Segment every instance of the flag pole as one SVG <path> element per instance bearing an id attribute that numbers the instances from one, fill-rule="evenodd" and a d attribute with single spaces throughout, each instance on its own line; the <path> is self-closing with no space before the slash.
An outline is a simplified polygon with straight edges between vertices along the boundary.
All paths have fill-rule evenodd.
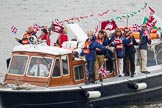
<path id="1" fill-rule="evenodd" d="M 129 17 L 127 16 L 126 26 L 128 27 L 128 21 Z"/>

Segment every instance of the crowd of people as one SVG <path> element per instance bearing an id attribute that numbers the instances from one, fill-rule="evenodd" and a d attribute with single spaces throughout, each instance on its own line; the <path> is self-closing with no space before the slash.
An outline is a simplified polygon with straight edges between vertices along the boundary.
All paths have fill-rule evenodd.
<path id="1" fill-rule="evenodd" d="M 140 61 L 141 73 L 145 73 L 146 74 L 150 73 L 147 69 L 147 52 L 148 44 L 151 44 L 151 40 L 148 37 L 148 35 L 145 35 L 145 31 L 147 28 L 148 27 L 144 24 L 142 24 L 141 27 L 141 31 L 139 31 L 139 40 L 141 40 L 137 42 L 134 37 L 132 33 L 129 29 L 130 28 L 125 27 L 123 31 L 119 28 L 116 28 L 114 33 L 110 36 L 111 35 L 107 35 L 107 32 L 102 30 L 100 30 L 97 36 L 94 36 L 93 32 L 87 32 L 88 39 L 85 42 L 85 46 L 81 55 L 82 56 L 84 55 L 87 62 L 88 75 L 88 79 L 86 83 L 87 84 L 91 83 L 95 83 L 96 80 L 99 79 L 99 81 L 103 81 L 102 76 L 102 74 L 98 72 L 100 67 L 104 64 L 105 61 L 104 60 L 106 57 L 109 61 L 110 65 L 109 67 L 111 67 L 110 72 L 114 71 L 113 68 L 113 59 L 112 61 L 113 55 L 117 59 L 117 63 L 118 65 L 116 69 L 117 73 L 119 77 L 126 76 L 134 77 L 135 73 L 135 55 L 136 51 L 135 46 L 136 44 L 139 48 Z M 111 47 L 113 47 L 114 50 L 113 51 Z"/>
<path id="2" fill-rule="evenodd" d="M 81 56 L 85 56 L 85 58 L 87 62 L 88 75 L 88 79 L 86 82 L 86 84 L 92 83 L 96 83 L 96 80 L 103 81 L 102 74 L 103 73 L 99 73 L 99 70 L 101 66 L 105 63 L 105 58 L 107 59 L 106 63 L 109 67 L 110 73 L 114 73 L 114 63 L 113 58 L 115 58 L 117 62 L 117 66 L 116 70 L 119 77 L 125 76 L 129 76 L 134 77 L 135 73 L 135 54 L 136 52 L 135 45 L 139 47 L 140 62 L 141 72 L 146 74 L 150 73 L 147 69 L 147 50 L 148 44 L 151 44 L 151 40 L 147 37 L 149 36 L 144 34 L 147 27 L 144 23 L 142 26 L 141 24 L 141 31 L 139 31 L 139 40 L 141 40 L 137 42 L 132 34 L 131 30 L 127 27 L 125 27 L 123 31 L 119 28 L 116 28 L 114 33 L 110 35 L 106 31 L 102 30 L 99 31 L 97 36 L 96 37 L 92 31 L 87 32 L 88 39 L 86 39 L 83 50 L 82 51 L 80 55 Z M 29 40 L 27 39 L 31 36 L 33 36 L 37 37 L 38 42 L 41 42 L 43 39 L 49 46 L 51 45 L 50 41 L 50 37 L 51 33 L 45 28 L 41 29 L 41 33 L 40 36 L 36 36 L 36 30 L 35 32 L 33 26 L 30 26 L 24 35 L 22 39 L 15 38 L 19 43 L 24 44 L 29 44 Z M 54 46 L 62 47 L 63 42 L 68 41 L 67 30 L 65 26 L 64 29 L 59 35 Z"/>
<path id="3" fill-rule="evenodd" d="M 41 29 L 41 33 L 38 37 L 37 32 L 38 31 L 35 31 L 33 26 L 29 26 L 28 29 L 25 34 L 24 34 L 22 39 L 15 38 L 19 43 L 24 45 L 25 44 L 30 44 L 29 39 L 32 35 L 33 36 L 37 38 L 37 43 L 41 43 L 45 41 L 48 46 L 52 45 L 51 44 L 50 36 L 51 34 L 50 30 L 49 30 L 46 28 Z M 60 32 L 58 37 L 57 39 L 55 44 L 54 42 L 54 46 L 62 47 L 63 42 L 68 41 L 67 30 L 65 26 L 63 30 L 61 33 Z"/>

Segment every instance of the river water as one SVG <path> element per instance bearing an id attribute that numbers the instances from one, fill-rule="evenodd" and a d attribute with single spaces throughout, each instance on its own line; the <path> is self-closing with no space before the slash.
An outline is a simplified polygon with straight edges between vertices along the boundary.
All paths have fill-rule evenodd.
<path id="1" fill-rule="evenodd" d="M 162 7 L 162 0 L 0 0 L 0 57 L 1 55 L 0 66 L 1 70 L 0 72 L 0 76 L 3 77 L 7 70 L 6 69 L 6 59 L 9 58 L 13 47 L 18 44 L 20 44 L 15 41 L 15 37 L 21 38 L 28 26 L 35 24 L 35 23 L 41 26 L 49 26 L 53 20 L 58 19 L 61 21 L 74 17 L 80 17 L 93 14 L 93 16 L 85 19 L 81 19 L 81 17 L 79 23 L 77 20 L 73 20 L 74 24 L 76 21 L 82 27 L 84 31 L 91 31 L 95 30 L 96 25 L 99 25 L 99 21 L 103 21 L 123 15 L 139 9 L 144 6 L 144 2 L 147 2 L 149 6 L 153 8 L 158 16 L 162 18 L 162 13 L 161 15 L 162 10 L 161 5 Z M 148 102 L 144 103 L 141 103 L 144 105 L 133 105 L 135 104 L 121 106 L 119 107 L 126 108 L 124 107 L 131 108 L 158 108 L 161 106 L 161 102 L 152 102 L 146 103 Z M 128 20 L 128 26 L 129 25 L 137 24 L 141 24 L 144 13 L 143 9 L 141 11 L 133 16 L 130 16 Z M 122 20 L 116 20 L 117 25 L 120 26 L 125 26 L 127 23 L 127 19 L 125 18 L 120 19 Z M 11 26 L 15 26 L 18 30 L 16 34 L 11 33 Z M 52 33 L 54 34 L 51 35 L 52 45 L 55 40 L 56 40 L 57 34 Z M 110 10 L 109 11 L 108 13 L 103 15 L 104 16 L 99 15 L 106 11 L 106 10 Z M 73 38 L 73 34 L 68 37 Z M 65 25 L 68 23 L 64 23 Z M 39 36 L 40 32 L 38 32 Z M 2 77 L 1 80 L 3 79 Z"/>

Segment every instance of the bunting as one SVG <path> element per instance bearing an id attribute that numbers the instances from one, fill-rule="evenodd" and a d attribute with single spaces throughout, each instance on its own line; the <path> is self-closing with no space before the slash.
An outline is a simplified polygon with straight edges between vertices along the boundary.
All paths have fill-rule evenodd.
<path id="1" fill-rule="evenodd" d="M 75 17 L 73 16 L 72 18 L 66 19 L 62 21 L 59 21 L 55 24 L 67 22 L 74 21 L 74 20 L 79 22 L 84 19 L 86 19 L 90 17 L 93 17 L 97 15 L 101 17 L 102 17 L 110 12 L 110 11 L 114 12 L 121 11 L 117 9 L 115 10 L 106 10 L 103 12 L 95 15 L 93 12 L 89 15 L 84 15 L 79 17 Z M 143 6 L 139 9 L 136 10 L 124 15 L 118 16 L 107 20 L 116 20 L 120 19 L 120 20 L 124 18 L 128 18 L 135 15 L 136 14 L 140 13 L 140 12 L 146 8 L 147 4 L 146 2 L 144 5 L 145 6 Z"/>
<path id="2" fill-rule="evenodd" d="M 67 23 L 75 21 L 79 22 L 84 19 L 86 19 L 90 17 L 98 16 L 102 17 L 110 12 L 110 11 L 114 13 L 115 12 L 119 12 L 117 11 L 121 12 L 120 11 L 119 9 L 114 9 L 116 10 L 106 10 L 101 13 L 97 14 L 94 14 L 93 11 L 90 15 L 86 15 L 80 16 L 78 17 L 74 16 L 71 18 L 60 21 L 57 19 L 55 19 L 55 23 L 54 24 L 61 26 L 63 26 L 63 23 L 67 22 L 65 23 Z M 130 18 L 128 17 L 133 16 L 138 13 L 139 13 L 146 8 L 147 4 L 146 2 L 144 5 L 145 6 L 143 6 L 139 9 L 136 10 L 124 15 L 113 17 L 115 18 L 108 19 L 108 21 L 112 21 L 120 19 L 120 20 L 124 18 Z M 35 24 L 33 25 L 35 30 L 37 31 L 41 28 L 47 28 L 47 26 L 40 26 L 37 24 Z M 10 30 L 14 33 L 18 32 L 17 31 L 17 28 L 16 27 L 12 27 L 12 30 Z M 149 11 L 153 14 L 155 12 L 153 11 Z"/>

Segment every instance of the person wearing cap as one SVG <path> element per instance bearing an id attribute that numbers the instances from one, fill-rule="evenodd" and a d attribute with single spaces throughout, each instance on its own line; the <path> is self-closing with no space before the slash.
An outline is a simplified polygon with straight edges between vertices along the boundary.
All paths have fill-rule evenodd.
<path id="1" fill-rule="evenodd" d="M 62 33 L 61 32 L 56 41 L 56 43 L 54 43 L 54 46 L 57 46 L 62 47 L 63 42 L 68 41 L 67 30 L 67 28 L 65 26 Z"/>
<path id="2" fill-rule="evenodd" d="M 139 58 L 140 56 L 139 60 L 140 58 L 140 63 L 141 73 L 145 73 L 146 74 L 150 73 L 149 70 L 148 72 L 146 66 L 147 68 L 147 51 L 148 47 L 147 44 L 151 44 L 151 40 L 149 39 L 147 34 L 145 34 L 147 28 L 146 24 L 142 24 L 141 27 L 141 31 L 139 31 L 140 40 L 139 47 Z"/>
<path id="3" fill-rule="evenodd" d="M 48 29 L 43 28 L 42 30 L 41 28 L 41 34 L 38 38 L 39 41 L 41 41 L 45 40 L 48 46 L 50 46 L 50 41 L 49 34 L 47 30 Z"/>
<path id="4" fill-rule="evenodd" d="M 94 35 L 93 37 L 93 32 L 89 31 L 91 32 L 87 32 L 88 39 L 86 39 L 85 44 L 83 50 L 80 55 L 81 56 L 83 56 L 84 55 L 87 62 L 88 76 L 88 81 L 87 79 L 86 84 L 93 83 L 95 83 L 96 78 L 95 77 L 94 67 L 96 59 L 96 48 L 101 49 L 99 50 L 106 51 L 104 50 L 108 47 L 106 46 L 104 46 L 100 44 L 96 41 Z"/>
<path id="5" fill-rule="evenodd" d="M 25 34 L 24 34 L 22 39 L 15 38 L 16 40 L 17 41 L 22 44 L 29 44 L 28 38 L 31 36 L 33 36 L 33 35 L 37 37 L 36 34 L 35 30 L 34 32 L 34 27 L 33 26 L 29 26 L 28 29 Z"/>

